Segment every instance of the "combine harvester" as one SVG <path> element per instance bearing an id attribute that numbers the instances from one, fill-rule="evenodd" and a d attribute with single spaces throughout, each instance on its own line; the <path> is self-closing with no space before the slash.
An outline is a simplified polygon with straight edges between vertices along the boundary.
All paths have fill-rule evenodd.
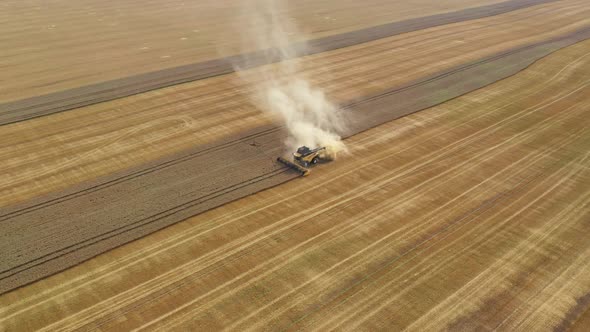
<path id="1" fill-rule="evenodd" d="M 315 149 L 311 149 L 305 146 L 301 146 L 303 147 L 299 147 L 295 153 L 293 153 L 293 161 L 290 161 L 280 156 L 277 160 L 283 164 L 299 172 L 303 176 L 309 175 L 310 171 L 308 168 L 311 165 L 317 164 L 319 161 L 324 160 L 328 161 L 332 159 L 327 151 L 326 147 L 320 147 Z"/>

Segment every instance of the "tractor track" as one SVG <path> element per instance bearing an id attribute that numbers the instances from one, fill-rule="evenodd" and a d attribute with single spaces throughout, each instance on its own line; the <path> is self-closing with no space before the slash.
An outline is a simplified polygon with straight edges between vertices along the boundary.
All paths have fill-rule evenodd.
<path id="1" fill-rule="evenodd" d="M 187 160 L 210 152 L 215 151 L 234 145 L 243 143 L 251 139 L 255 138 L 278 131 L 281 127 L 275 127 L 270 129 L 259 131 L 253 134 L 249 135 L 224 143 L 201 149 L 184 156 L 161 162 L 154 166 L 148 167 L 101 183 L 87 187 L 81 190 L 61 196 L 22 208 L 16 210 L 2 215 L 0 215 L 0 222 L 5 221 L 11 218 L 46 207 L 99 190 L 145 175 L 182 162 Z"/>
<path id="2" fill-rule="evenodd" d="M 77 250 L 84 248 L 113 237 L 133 230 L 190 208 L 190 207 L 204 203 L 222 195 L 226 195 L 246 186 L 255 184 L 272 177 L 285 173 L 289 169 L 277 169 L 252 179 L 247 180 L 223 189 L 194 199 L 184 203 L 179 206 L 168 209 L 157 214 L 141 220 L 135 221 L 122 227 L 112 230 L 63 248 L 59 251 L 66 251 L 63 253 L 54 252 L 34 259 L 28 262 L 0 272 L 4 276 L 0 277 L 0 281 L 19 273 L 40 265 L 50 260 L 59 258 Z M 49 257 L 49 259 L 30 265 L 32 263 Z"/>

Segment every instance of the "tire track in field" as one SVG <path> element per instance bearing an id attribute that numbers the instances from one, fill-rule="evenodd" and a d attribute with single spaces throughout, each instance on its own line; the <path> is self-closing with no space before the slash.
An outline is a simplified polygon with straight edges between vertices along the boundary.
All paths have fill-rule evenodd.
<path id="1" fill-rule="evenodd" d="M 373 292 L 373 296 L 366 297 L 361 302 L 362 308 L 355 307 L 343 312 L 332 318 L 328 322 L 324 322 L 321 326 L 329 324 L 329 322 L 337 321 L 339 322 L 333 326 L 337 327 L 347 323 L 353 315 L 357 316 L 359 311 L 373 309 L 368 315 L 374 315 L 379 309 L 384 307 L 394 299 L 406 294 L 408 290 L 401 290 L 391 295 L 392 291 L 387 290 L 387 286 L 383 286 L 378 291 Z M 506 224 L 506 222 L 489 227 L 483 220 L 480 225 L 462 235 L 456 240 L 447 244 L 439 250 L 425 257 L 425 260 L 432 257 L 446 248 L 449 248 L 460 240 L 480 230 L 486 230 L 482 233 L 486 236 L 480 236 L 472 241 L 471 244 L 464 249 L 474 251 L 493 240 L 492 234 Z M 452 257 L 441 261 L 437 261 L 430 265 L 422 267 L 420 271 L 415 272 L 420 266 L 414 266 L 388 282 L 388 284 L 399 282 L 406 277 L 411 280 L 412 276 L 420 275 L 419 279 L 414 279 L 413 282 L 418 282 L 427 279 L 426 271 L 431 274 L 436 272 L 453 261 Z M 497 205 L 501 201 L 506 199 L 516 193 L 522 191 L 523 187 L 519 187 L 514 190 L 496 196 L 490 201 L 486 202 L 482 209 L 478 209 L 476 214 L 469 213 L 466 217 L 472 218 L 465 223 L 470 223 Z M 528 177 L 526 181 L 519 183 L 527 185 L 533 180 L 538 179 L 539 175 Z M 347 298 L 329 311 L 335 311 L 340 306 L 350 300 Z M 370 302 L 374 303 L 378 302 L 381 303 L 376 309 L 372 308 Z M 463 225 L 459 225 L 458 228 L 453 230 L 449 235 L 459 230 Z M 351 326 L 358 326 L 361 322 L 353 322 Z M 374 298 L 379 296 L 383 298 L 381 302 Z M 348 317 L 343 320 L 338 318 L 343 316 Z M 509 202 L 509 206 L 514 205 L 514 202 Z M 351 297 L 357 295 L 353 294 Z"/>
<path id="2" fill-rule="evenodd" d="M 371 247 L 375 246 L 380 243 L 384 241 L 395 234 L 392 233 L 379 240 L 372 244 L 368 247 L 352 256 L 357 256 L 361 254 L 366 250 Z M 419 193 L 413 196 L 408 198 L 406 197 L 407 193 L 404 193 L 399 195 L 405 198 L 400 202 L 396 201 L 396 208 L 402 207 L 404 201 L 416 199 L 418 197 Z M 419 229 L 423 226 L 422 223 L 424 222 L 420 222 L 408 228 L 412 228 L 407 232 L 403 234 L 407 234 L 406 235 L 410 233 L 410 231 Z M 495 155 L 491 155 L 484 159 L 484 161 L 479 162 L 483 162 L 488 159 L 495 157 Z M 424 185 L 424 182 L 412 188 L 412 190 L 416 189 L 416 188 Z M 545 127 L 545 129 L 550 128 L 552 124 L 548 123 Z M 329 271 L 325 271 L 320 274 L 316 277 L 320 277 Z M 299 287 L 297 289 L 293 289 L 290 293 L 294 293 L 299 290 Z M 339 266 L 345 262 L 342 261 L 337 264 L 334 268 Z M 310 284 L 316 280 L 310 280 L 305 284 Z M 351 270 L 354 268 L 349 265 L 348 264 L 347 269 Z M 536 134 L 531 128 L 532 133 L 530 135 L 532 136 Z M 271 303 L 266 307 L 270 307 L 273 305 L 274 301 Z M 429 191 L 435 188 L 427 187 Z M 328 279 L 325 280 L 328 283 L 332 282 Z M 291 303 L 293 306 L 297 304 L 296 301 L 295 303 Z M 441 185 L 445 182 L 451 179 L 446 179 Z M 460 167 L 464 164 L 462 164 L 454 168 Z M 519 142 L 516 142 L 512 144 L 519 144 Z M 506 150 L 495 153 L 498 154 Z M 400 239 L 401 240 L 405 239 L 402 236 Z M 317 294 L 315 295 L 311 295 L 311 297 L 315 297 Z M 456 174 L 455 177 L 460 175 L 461 174 Z M 278 313 L 274 312 L 272 313 L 278 315 Z M 437 176 L 438 178 L 444 174 Z M 387 251 L 387 248 L 383 249 Z M 288 311 L 288 308 L 284 309 Z M 180 317 L 179 320 L 183 320 Z M 427 182 L 432 180 L 429 179 Z M 504 149 L 511 148 L 508 147 Z M 375 254 L 379 255 L 380 253 Z M 303 286 L 299 286 L 302 287 L 305 285 L 301 285 Z M 347 260 L 351 258 L 347 258 Z M 525 138 L 521 139 L 524 140 Z M 422 220 L 423 218 L 419 219 Z M 284 295 L 285 296 L 288 294 Z"/>
<path id="3" fill-rule="evenodd" d="M 518 246 L 513 248 L 496 261 L 493 265 L 484 270 L 458 291 L 450 297 L 436 306 L 441 309 L 446 303 L 445 311 L 452 312 L 465 301 L 466 297 L 471 299 L 475 293 L 483 289 L 493 290 L 498 288 L 503 279 L 498 276 L 507 273 L 506 266 L 513 263 L 513 259 L 521 259 L 536 248 L 539 243 L 553 232 L 560 229 L 562 225 L 568 222 L 572 222 L 572 218 L 580 209 L 580 205 L 576 206 L 571 204 L 543 225 L 545 229 L 543 232 L 538 231 L 530 234 L 527 238 L 523 239 Z M 559 170 L 547 177 L 548 179 L 552 179 L 556 182 L 549 188 L 544 191 L 532 201 L 514 213 L 506 220 L 501 223 L 505 224 L 516 216 L 531 208 L 535 203 L 542 199 L 572 177 L 584 171 L 584 168 L 579 166 L 590 156 L 587 153 L 585 156 L 575 159 Z M 416 329 L 431 328 L 437 322 L 426 314 L 412 325 L 420 325 L 420 323 L 427 323 L 426 327 Z M 575 202 L 582 203 L 586 202 L 589 196 L 585 194 Z M 494 215 L 496 216 L 507 210 L 510 206 L 514 206 L 516 202 L 514 202 Z M 569 165 L 573 167 L 559 178 L 561 172 L 566 172 Z M 492 232 L 489 232 L 484 235 L 490 236 Z M 495 286 L 490 286 L 489 283 L 495 283 Z M 532 246 L 530 241 L 536 241 Z M 493 220 L 493 216 L 488 218 Z M 570 216 L 566 218 L 565 214 Z M 513 257 L 508 260 L 507 257 Z"/>
<path id="4" fill-rule="evenodd" d="M 443 260 L 437 260 L 433 263 L 427 266 L 422 267 L 420 271 L 415 272 L 418 266 L 413 267 L 405 271 L 394 279 L 389 282 L 390 284 L 401 281 L 405 277 L 410 276 L 421 275 L 418 279 L 412 280 L 416 282 L 427 279 L 426 271 L 431 274 L 435 274 L 443 267 L 453 261 L 453 257 Z M 356 307 L 338 314 L 338 315 L 323 323 L 320 327 L 331 324 L 331 322 L 338 321 L 338 323 L 331 326 L 336 327 L 343 325 L 353 317 L 358 315 L 361 310 L 371 309 L 371 305 L 368 301 L 377 302 L 374 298 L 370 297 L 361 303 L 362 308 Z M 491 239 L 490 235 L 497 230 L 507 223 L 505 223 L 488 228 L 484 220 L 477 227 L 463 235 L 459 240 L 476 232 L 480 229 L 485 229 L 484 236 L 472 241 L 473 245 L 468 246 L 464 251 L 469 250 L 476 250 L 484 245 Z M 379 307 L 385 307 L 388 303 L 392 301 L 392 297 L 397 298 L 407 293 L 407 290 L 403 290 L 392 295 L 388 293 L 390 296 L 386 301 L 382 301 Z M 535 164 L 529 161 L 528 165 L 523 165 L 522 169 L 517 169 L 514 177 L 528 173 L 528 167 Z M 534 162 L 538 162 L 550 156 L 550 154 L 546 155 L 546 152 L 542 152 L 535 151 L 538 155 Z M 446 245 L 438 251 L 441 251 L 452 246 L 458 240 Z M 566 145 L 571 142 L 573 138 L 569 137 L 564 140 Z M 546 149 L 555 151 L 564 144 L 560 144 L 556 147 Z M 484 212 L 481 208 L 475 218 L 479 217 Z M 489 210 L 492 206 L 487 203 L 485 211 Z M 348 317 L 342 321 L 337 317 Z M 500 199 L 506 199 L 506 195 L 502 195 Z M 432 258 L 435 253 L 425 258 Z M 497 203 L 499 199 L 494 201 L 494 207 Z M 378 296 L 384 296 L 385 293 L 382 293 Z M 378 311 L 375 308 L 373 312 Z M 504 170 L 509 170 L 509 167 Z"/>
<path id="5" fill-rule="evenodd" d="M 384 276 L 381 272 L 390 267 L 390 265 L 419 249 L 426 244 L 430 244 L 422 249 L 424 251 L 443 241 L 446 238 L 450 236 L 461 228 L 477 219 L 477 216 L 468 220 L 464 223 L 462 223 L 437 241 L 432 244 L 428 243 L 440 234 L 447 232 L 448 227 L 440 231 L 402 255 L 393 259 L 389 264 L 385 264 L 380 268 L 371 272 L 364 277 L 357 281 L 351 286 L 339 293 L 330 300 L 318 306 L 320 309 L 315 309 L 311 310 L 306 314 L 293 322 L 293 325 L 284 329 L 289 329 L 297 325 L 310 315 L 311 315 L 322 308 L 327 307 L 327 304 L 337 300 L 339 298 L 346 292 L 351 292 L 353 288 L 355 288 L 362 282 L 372 279 L 369 283 L 374 283 Z M 497 196 L 490 202 L 494 203 L 500 199 L 505 199 L 507 195 L 511 196 L 514 193 L 522 191 L 524 187 L 534 180 L 539 178 L 543 173 L 536 173 L 524 179 L 520 183 L 514 190 Z M 481 241 L 472 241 L 472 246 L 479 246 L 487 241 L 490 241 L 490 236 L 496 229 L 500 227 L 495 225 L 494 227 L 486 229 L 485 236 L 481 236 Z M 344 299 L 338 300 L 338 305 L 329 309 L 332 311 L 336 310 L 340 306 L 347 302 L 351 297 L 356 295 L 358 293 L 354 292 L 350 295 L 345 297 Z M 390 293 L 386 291 L 386 285 L 376 290 L 373 291 L 374 296 L 385 296 Z M 410 274 L 411 268 L 410 270 L 404 271 L 402 275 L 395 280 L 397 280 Z M 534 187 L 540 187 L 543 183 L 548 182 L 548 178 L 545 178 Z M 374 300 L 372 296 L 363 298 L 362 302 L 366 302 Z M 444 246 L 445 248 L 450 246 L 459 240 L 454 240 L 454 241 Z M 508 203 L 508 207 L 515 205 L 515 201 Z M 577 160 L 573 160 L 567 165 L 575 164 Z M 489 210 L 492 206 L 486 205 L 485 211 Z M 444 264 L 436 262 L 436 266 L 443 266 Z M 474 230 L 461 236 L 464 237 L 476 230 Z M 563 181 L 559 180 L 557 184 L 561 184 L 566 179 L 562 179 Z M 437 253 L 432 253 L 425 258 L 431 257 Z M 373 276 L 379 274 L 381 275 L 373 279 Z M 560 171 L 565 169 L 564 166 L 559 169 Z M 365 307 L 370 308 L 370 303 Z M 502 226 L 507 222 L 501 222 Z M 356 311 L 356 307 L 351 309 Z M 459 221 L 463 221 L 462 217 Z M 549 179 L 553 179 L 550 176 Z M 399 269 L 402 266 L 398 266 Z M 424 267 L 426 270 L 428 267 Z M 299 328 L 303 328 L 300 325 Z M 404 293 L 402 292 L 398 294 Z"/>

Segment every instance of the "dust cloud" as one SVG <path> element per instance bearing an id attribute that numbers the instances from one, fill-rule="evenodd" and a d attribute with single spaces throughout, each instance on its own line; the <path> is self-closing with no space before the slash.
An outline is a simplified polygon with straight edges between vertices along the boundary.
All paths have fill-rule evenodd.
<path id="1" fill-rule="evenodd" d="M 320 88 L 311 84 L 302 73 L 299 56 L 307 54 L 308 45 L 304 41 L 305 37 L 298 29 L 294 21 L 285 15 L 288 11 L 285 0 L 266 0 L 252 1 L 242 0 L 241 14 L 247 17 L 247 26 L 235 27 L 241 36 L 243 50 L 260 49 L 266 63 L 277 62 L 273 65 L 249 70 L 240 70 L 252 67 L 254 62 L 259 64 L 260 60 L 247 55 L 243 56 L 240 63 L 233 64 L 240 79 L 252 84 L 254 89 L 250 96 L 257 107 L 272 115 L 274 119 L 287 129 L 288 137 L 284 143 L 286 148 L 291 152 L 304 145 L 312 148 L 325 146 L 333 159 L 337 153 L 347 150 L 338 133 L 344 131 L 344 122 L 336 107 L 330 102 Z"/>

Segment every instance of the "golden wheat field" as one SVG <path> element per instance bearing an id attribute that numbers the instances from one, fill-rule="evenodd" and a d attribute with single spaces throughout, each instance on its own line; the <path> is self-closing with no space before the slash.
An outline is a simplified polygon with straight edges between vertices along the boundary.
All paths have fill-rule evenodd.
<path id="1" fill-rule="evenodd" d="M 586 331 L 590 329 L 590 5 L 586 0 L 433 1 L 293 1 L 262 16 L 258 26 L 248 20 L 281 1 L 64 1 L 9 1 L 1 6 L 2 32 L 0 107 L 0 331 L 215 331 L 219 330 L 476 331 Z M 306 177 L 276 160 L 278 156 L 291 159 L 293 145 L 338 145 L 338 158 L 317 162 Z M 254 64 L 242 69 L 223 62 L 242 55 Z M 266 38 L 262 43 L 243 44 L 253 31 Z M 291 57 L 291 45 L 308 49 Z M 272 54 L 264 45 L 282 50 Z"/>

